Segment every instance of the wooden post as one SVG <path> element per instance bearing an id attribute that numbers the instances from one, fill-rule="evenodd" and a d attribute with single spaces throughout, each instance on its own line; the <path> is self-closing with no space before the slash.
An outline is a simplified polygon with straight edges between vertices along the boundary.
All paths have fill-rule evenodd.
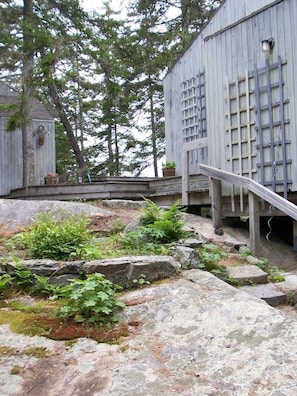
<path id="1" fill-rule="evenodd" d="M 213 226 L 215 230 L 216 230 L 222 227 L 222 199 L 221 186 L 221 182 L 220 180 L 211 178 L 210 181 L 211 192 L 212 200 L 212 214 Z"/>
<path id="2" fill-rule="evenodd" d="M 182 205 L 186 205 L 185 206 L 189 205 L 189 151 L 185 148 L 183 149 L 182 166 Z"/>
<path id="3" fill-rule="evenodd" d="M 260 227 L 259 204 L 259 199 L 254 193 L 250 192 L 249 193 L 249 229 L 250 245 L 250 249 L 253 255 L 257 257 L 259 256 L 260 252 Z"/>
<path id="4" fill-rule="evenodd" d="M 293 249 L 296 253 L 297 251 L 297 221 L 293 219 Z"/>

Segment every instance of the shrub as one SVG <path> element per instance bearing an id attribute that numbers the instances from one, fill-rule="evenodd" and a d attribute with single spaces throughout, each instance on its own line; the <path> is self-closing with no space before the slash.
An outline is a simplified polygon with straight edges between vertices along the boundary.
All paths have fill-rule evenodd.
<path id="1" fill-rule="evenodd" d="M 36 221 L 22 234 L 17 239 L 18 246 L 28 250 L 32 258 L 40 259 L 45 258 L 58 260 L 82 258 L 84 254 L 89 251 L 93 237 L 91 233 L 87 228 L 88 220 L 86 216 L 82 214 L 78 215 L 71 215 L 62 219 L 53 212 L 39 214 Z"/>
<path id="2" fill-rule="evenodd" d="M 58 298 L 62 297 L 64 302 L 62 307 L 58 310 L 57 315 L 65 319 L 73 319 L 77 322 L 88 322 L 92 323 L 97 322 L 102 322 L 104 323 L 116 320 L 115 312 L 126 305 L 123 302 L 116 299 L 116 293 L 110 281 L 105 279 L 104 275 L 98 273 L 94 274 L 88 275 L 86 280 L 73 279 L 70 284 L 62 288 L 59 292 Z"/>

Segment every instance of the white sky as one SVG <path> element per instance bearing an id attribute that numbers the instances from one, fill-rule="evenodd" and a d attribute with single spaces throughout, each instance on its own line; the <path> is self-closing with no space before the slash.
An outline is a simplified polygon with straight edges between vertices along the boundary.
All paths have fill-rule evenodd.
<path id="1" fill-rule="evenodd" d="M 86 11 L 92 11 L 94 10 L 100 13 L 100 12 L 104 12 L 104 6 L 105 0 L 81 0 L 81 2 L 84 7 Z M 109 0 L 112 9 L 116 12 L 120 12 L 124 14 L 125 12 L 125 5 L 127 4 L 127 0 Z M 151 166 L 142 172 L 142 176 L 144 176 L 153 177 L 154 175 L 153 167 Z M 165 161 L 165 156 L 163 159 L 159 161 L 158 165 L 158 169 L 159 175 L 161 177 L 162 173 L 161 167 L 162 169 L 161 163 Z"/>
<path id="2" fill-rule="evenodd" d="M 84 6 L 87 11 L 90 11 L 95 10 L 99 12 L 103 11 L 104 9 L 104 4 L 107 0 L 81 0 L 81 2 Z M 124 10 L 125 6 L 126 0 L 109 0 L 111 7 L 115 12 Z"/>

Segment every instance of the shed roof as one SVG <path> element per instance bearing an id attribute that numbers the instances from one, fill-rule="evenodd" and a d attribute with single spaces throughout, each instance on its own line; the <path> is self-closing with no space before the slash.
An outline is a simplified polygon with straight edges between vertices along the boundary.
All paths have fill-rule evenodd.
<path id="1" fill-rule="evenodd" d="M 31 115 L 32 119 L 39 120 L 47 120 L 51 121 L 55 118 L 51 115 L 42 103 L 34 98 L 31 110 Z M 5 85 L 0 85 L 0 105 L 7 105 L 15 103 L 18 103 L 19 99 L 18 98 L 18 92 L 15 90 Z M 0 107 L 0 117 L 7 117 L 13 114 L 13 110 L 8 110 Z"/>

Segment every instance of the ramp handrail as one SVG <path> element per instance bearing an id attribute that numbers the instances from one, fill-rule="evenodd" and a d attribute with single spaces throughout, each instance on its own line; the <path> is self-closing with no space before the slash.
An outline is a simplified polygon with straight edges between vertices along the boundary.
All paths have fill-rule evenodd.
<path id="1" fill-rule="evenodd" d="M 259 183 L 255 181 L 244 176 L 237 175 L 223 170 L 206 165 L 200 163 L 200 173 L 206 176 L 219 180 L 238 185 L 239 186 L 247 188 L 248 190 L 267 202 L 295 220 L 297 220 L 297 206 L 286 199 L 265 187 Z"/>
<path id="2" fill-rule="evenodd" d="M 204 164 L 200 164 L 200 173 L 211 178 L 212 205 L 213 219 L 213 225 L 215 229 L 222 226 L 222 214 L 221 181 L 237 185 L 246 188 L 248 191 L 249 205 L 249 222 L 250 244 L 250 249 L 254 255 L 258 256 L 260 252 L 260 227 L 259 204 L 259 197 L 296 221 L 297 219 L 297 206 L 291 202 L 255 181 L 244 176 L 238 175 L 216 168 Z M 297 240 L 296 236 L 297 232 L 297 223 L 293 222 L 293 247 L 295 251 L 297 248 Z"/>

